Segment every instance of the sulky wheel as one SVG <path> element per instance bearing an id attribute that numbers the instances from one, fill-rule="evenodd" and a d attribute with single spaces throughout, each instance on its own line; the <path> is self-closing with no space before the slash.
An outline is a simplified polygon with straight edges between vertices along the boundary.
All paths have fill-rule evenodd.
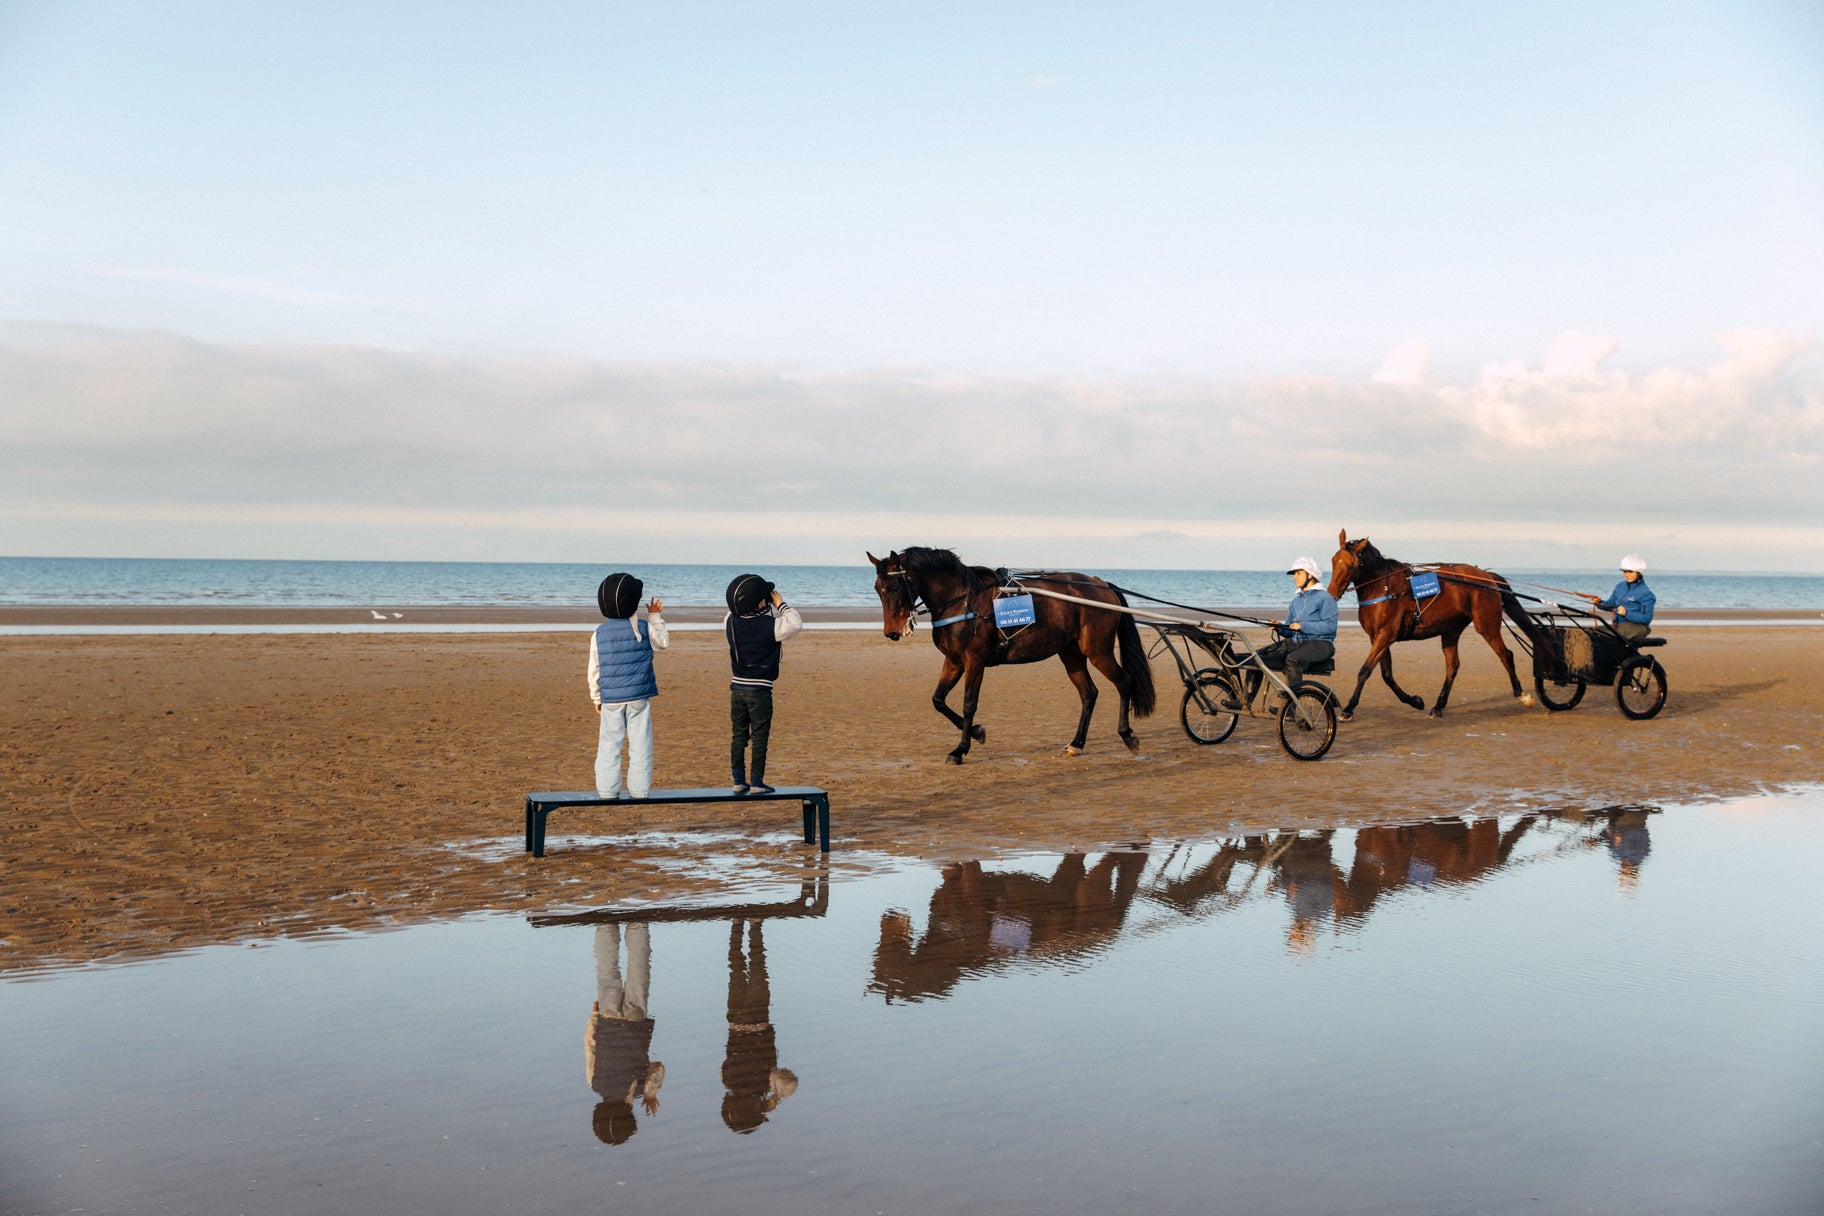
<path id="1" fill-rule="evenodd" d="M 1323 686 L 1301 684 L 1296 687 L 1294 697 L 1288 699 L 1281 710 L 1278 729 L 1281 742 L 1287 753 L 1300 760 L 1318 760 L 1328 751 L 1334 740 L 1337 728 L 1336 708 Z"/>
<path id="2" fill-rule="evenodd" d="M 1187 684 L 1181 708 L 1181 720 L 1187 736 L 1195 743 L 1209 745 L 1223 742 L 1235 729 L 1238 719 L 1237 713 L 1223 707 L 1223 702 L 1232 697 L 1239 701 L 1225 676 L 1211 668 L 1197 672 L 1193 683 Z"/>
<path id="3" fill-rule="evenodd" d="M 1636 655 L 1624 661 L 1617 674 L 1616 687 L 1617 702 L 1624 715 L 1633 720 L 1651 719 L 1663 708 L 1667 694 L 1667 679 L 1663 668 L 1656 659 L 1646 656 Z"/>
<path id="4" fill-rule="evenodd" d="M 1581 678 L 1576 678 L 1570 683 L 1555 683 L 1540 675 L 1535 675 L 1535 688 L 1541 702 L 1551 711 L 1563 711 L 1572 709 L 1579 704 L 1587 688 L 1587 682 Z"/>

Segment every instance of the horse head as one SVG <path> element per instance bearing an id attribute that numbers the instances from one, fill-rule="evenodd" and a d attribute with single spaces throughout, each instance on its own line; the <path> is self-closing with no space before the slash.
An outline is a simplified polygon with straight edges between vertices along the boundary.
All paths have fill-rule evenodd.
<path id="1" fill-rule="evenodd" d="M 875 558 L 870 551 L 867 555 L 876 570 L 874 588 L 881 602 L 883 614 L 883 633 L 890 640 L 896 641 L 916 628 L 917 591 L 906 569 L 903 555 L 892 551 L 886 559 Z"/>
<path id="2" fill-rule="evenodd" d="M 1333 598 L 1338 598 L 1363 571 L 1365 552 L 1375 552 L 1366 537 L 1350 542 L 1344 529 L 1339 531 L 1339 549 L 1331 556 L 1332 576 L 1327 590 Z"/>

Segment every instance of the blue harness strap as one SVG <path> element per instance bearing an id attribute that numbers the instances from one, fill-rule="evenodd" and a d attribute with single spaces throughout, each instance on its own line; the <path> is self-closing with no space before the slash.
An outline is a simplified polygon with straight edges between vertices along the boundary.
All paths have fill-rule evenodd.
<path id="1" fill-rule="evenodd" d="M 1358 600 L 1357 606 L 1360 607 L 1387 601 L 1395 597 L 1391 594 L 1387 594 L 1365 600 Z"/>
<path id="2" fill-rule="evenodd" d="M 934 629 L 956 623 L 974 619 L 976 614 L 972 612 L 949 617 L 932 622 L 930 627 Z"/>

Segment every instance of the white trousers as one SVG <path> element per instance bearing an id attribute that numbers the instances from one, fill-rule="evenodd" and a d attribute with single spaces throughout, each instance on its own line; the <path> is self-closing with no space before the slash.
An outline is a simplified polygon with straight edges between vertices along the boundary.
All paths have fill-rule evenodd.
<path id="1" fill-rule="evenodd" d="M 623 742 L 628 746 L 627 790 L 632 797 L 647 797 L 651 791 L 653 760 L 652 730 L 649 698 L 634 701 L 604 704 L 601 708 L 595 773 L 597 791 L 604 796 L 615 796 L 621 789 L 621 758 Z"/>
<path id="2" fill-rule="evenodd" d="M 601 1014 L 607 1017 L 636 1021 L 643 1020 L 647 1015 L 651 952 L 648 926 L 643 923 L 628 923 L 625 932 L 627 964 L 624 974 L 620 965 L 622 928 L 618 923 L 596 925 L 594 949 L 597 972 L 597 1003 Z"/>

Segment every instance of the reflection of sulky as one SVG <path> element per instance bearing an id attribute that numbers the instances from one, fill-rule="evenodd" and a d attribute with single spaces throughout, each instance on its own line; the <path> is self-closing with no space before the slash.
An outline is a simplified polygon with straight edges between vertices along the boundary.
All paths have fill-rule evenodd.
<path id="1" fill-rule="evenodd" d="M 593 1131 L 604 1144 L 623 1144 L 638 1131 L 633 1105 L 639 1100 L 648 1115 L 657 1114 L 658 1092 L 664 1078 L 664 1064 L 650 1060 L 650 1046 L 655 1023 L 647 1014 L 650 961 L 649 926 L 631 923 L 626 930 L 627 965 L 624 977 L 620 965 L 621 925 L 612 923 L 596 926 L 595 945 L 598 995 L 591 1012 L 585 1037 L 585 1061 L 588 1083 L 602 1097 L 593 1114 Z"/>
<path id="2" fill-rule="evenodd" d="M 750 922 L 747 955 L 742 952 L 742 920 L 732 922 L 729 947 L 728 1038 L 722 1077 L 726 1090 L 722 1105 L 722 1118 L 730 1130 L 742 1135 L 750 1133 L 767 1121 L 767 1115 L 795 1091 L 798 1083 L 794 1072 L 779 1067 L 774 1028 L 770 1021 L 770 1000 L 761 921 Z"/>

